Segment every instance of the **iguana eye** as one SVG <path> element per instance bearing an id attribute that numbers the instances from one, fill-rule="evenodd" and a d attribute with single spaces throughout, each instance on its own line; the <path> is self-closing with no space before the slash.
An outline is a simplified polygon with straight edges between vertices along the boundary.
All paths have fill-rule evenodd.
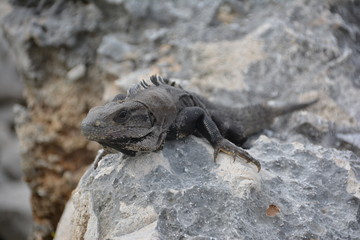
<path id="1" fill-rule="evenodd" d="M 126 110 L 121 110 L 121 111 L 117 113 L 113 119 L 113 121 L 117 123 L 121 123 L 125 121 L 126 119 L 127 121 L 128 115 L 128 111 Z"/>

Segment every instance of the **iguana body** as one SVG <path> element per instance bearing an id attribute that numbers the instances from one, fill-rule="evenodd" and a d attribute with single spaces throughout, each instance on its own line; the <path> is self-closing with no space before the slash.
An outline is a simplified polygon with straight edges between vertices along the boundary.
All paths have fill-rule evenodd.
<path id="1" fill-rule="evenodd" d="M 128 155 L 133 155 L 137 152 L 150 152 L 162 149 L 165 140 L 182 138 L 192 134 L 206 138 L 214 148 L 214 159 L 219 152 L 224 152 L 234 157 L 239 156 L 256 165 L 260 171 L 260 163 L 240 147 L 248 137 L 270 126 L 276 116 L 306 107 L 314 102 L 291 105 L 280 108 L 271 107 L 265 104 L 260 104 L 238 109 L 215 104 L 196 94 L 183 90 L 167 80 L 157 76 L 152 76 L 149 82 L 143 81 L 133 88 L 129 89 L 127 95 L 118 94 L 113 101 L 103 106 L 95 107 L 91 109 L 81 125 L 82 133 L 90 140 L 99 142 L 106 150 L 116 150 Z"/>

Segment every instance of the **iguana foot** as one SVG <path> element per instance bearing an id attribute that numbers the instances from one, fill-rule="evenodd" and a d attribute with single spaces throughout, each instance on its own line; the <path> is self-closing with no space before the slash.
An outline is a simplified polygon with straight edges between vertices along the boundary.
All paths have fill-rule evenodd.
<path id="1" fill-rule="evenodd" d="M 237 156 L 244 159 L 248 162 L 255 164 L 258 169 L 258 173 L 261 169 L 261 165 L 259 161 L 252 157 L 249 153 L 237 146 L 232 143 L 226 139 L 222 139 L 217 145 L 216 143 L 214 154 L 214 161 L 216 161 L 216 159 L 219 153 L 222 152 L 234 157 L 234 162 Z"/>

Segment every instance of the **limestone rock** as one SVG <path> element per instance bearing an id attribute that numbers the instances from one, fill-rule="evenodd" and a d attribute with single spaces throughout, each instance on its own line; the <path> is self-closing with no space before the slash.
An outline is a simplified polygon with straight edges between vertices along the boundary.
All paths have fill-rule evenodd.
<path id="1" fill-rule="evenodd" d="M 96 170 L 89 168 L 73 194 L 74 209 L 70 211 L 72 216 L 71 229 L 68 233 L 68 239 L 212 239 L 263 239 L 266 235 L 266 239 L 359 239 L 360 233 L 360 165 L 359 158 L 350 152 L 297 143 L 283 143 L 261 136 L 249 152 L 260 160 L 263 166 L 260 173 L 256 173 L 256 168 L 240 159 L 233 162 L 231 157 L 221 154 L 216 164 L 212 158 L 212 148 L 202 140 L 192 137 L 179 141 L 169 141 L 162 152 L 146 154 L 135 157 L 125 157 L 120 154 L 109 155 L 104 158 Z"/>

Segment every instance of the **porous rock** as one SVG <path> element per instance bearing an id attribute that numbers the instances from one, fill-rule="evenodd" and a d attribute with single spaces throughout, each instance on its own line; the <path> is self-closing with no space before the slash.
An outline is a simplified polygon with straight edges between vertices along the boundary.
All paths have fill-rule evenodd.
<path id="1" fill-rule="evenodd" d="M 250 151 L 263 165 L 261 172 L 257 173 L 256 168 L 240 159 L 233 162 L 232 158 L 221 154 L 216 163 L 212 160 L 213 149 L 202 140 L 194 137 L 166 143 L 163 151 L 132 157 L 125 157 L 120 154 L 109 155 L 104 158 L 96 170 L 89 168 L 73 194 L 73 201 L 71 229 L 67 239 L 249 239 L 293 239 L 360 239 L 360 165 L 359 158 L 349 151 L 339 151 L 309 144 L 305 145 L 298 143 L 283 143 L 261 136 Z"/>

